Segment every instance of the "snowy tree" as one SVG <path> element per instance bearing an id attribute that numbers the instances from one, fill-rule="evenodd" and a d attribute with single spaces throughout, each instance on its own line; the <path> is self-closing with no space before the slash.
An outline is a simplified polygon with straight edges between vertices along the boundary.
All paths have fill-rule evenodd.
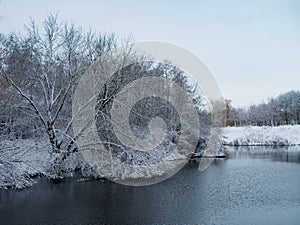
<path id="1" fill-rule="evenodd" d="M 51 146 L 52 162 L 52 178 L 59 178 L 63 176 L 64 169 L 62 165 L 66 158 L 71 154 L 77 151 L 75 141 L 72 136 L 71 126 L 72 122 L 71 109 L 72 95 L 77 82 L 80 76 L 91 63 L 96 60 L 98 56 L 108 51 L 116 46 L 117 41 L 114 34 L 105 34 L 95 35 L 91 31 L 85 34 L 81 29 L 69 24 L 62 24 L 58 21 L 57 16 L 49 15 L 44 22 L 43 32 L 41 33 L 33 21 L 27 28 L 27 33 L 24 37 L 13 34 L 7 37 L 1 36 L 1 76 L 1 86 L 6 87 L 1 90 L 1 104 L 5 107 L 6 111 L 1 119 L 2 125 L 1 132 L 5 132 L 5 129 L 24 130 L 28 135 L 20 134 L 24 138 L 34 135 L 32 133 L 36 128 L 41 135 L 46 135 Z M 10 127 L 9 120 L 13 125 Z M 13 126 L 19 126 L 14 129 Z M 9 98 L 5 97 L 9 94 Z"/>

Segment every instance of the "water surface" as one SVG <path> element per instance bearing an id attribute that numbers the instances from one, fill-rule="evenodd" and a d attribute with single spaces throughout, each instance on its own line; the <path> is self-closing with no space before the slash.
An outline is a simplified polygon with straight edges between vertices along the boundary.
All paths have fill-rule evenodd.
<path id="1" fill-rule="evenodd" d="M 19 191 L 11 190 L 0 191 L 0 224 L 107 224 L 159 224 L 163 223 L 176 224 L 299 224 L 300 218 L 300 147 L 279 148 L 251 147 L 247 148 L 229 149 L 230 159 L 216 159 L 212 165 L 204 172 L 197 172 L 197 162 L 191 162 L 177 174 L 165 182 L 145 187 L 135 187 L 125 186 L 113 183 L 93 180 L 80 182 L 75 179 L 68 179 L 64 182 L 57 184 L 53 184 L 45 179 L 41 179 L 39 183 L 30 188 Z"/>

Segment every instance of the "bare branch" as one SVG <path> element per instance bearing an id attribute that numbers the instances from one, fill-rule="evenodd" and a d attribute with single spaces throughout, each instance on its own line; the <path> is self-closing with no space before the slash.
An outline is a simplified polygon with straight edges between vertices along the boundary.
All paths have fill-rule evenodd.
<path id="1" fill-rule="evenodd" d="M 15 84 L 12 79 L 11 80 L 3 69 L 1 69 L 1 73 L 5 78 L 17 91 L 33 108 L 35 112 L 39 117 L 46 129 L 47 129 L 47 125 L 45 120 L 43 116 L 40 111 L 36 105 L 29 96 L 28 96 L 22 91 L 20 87 Z"/>

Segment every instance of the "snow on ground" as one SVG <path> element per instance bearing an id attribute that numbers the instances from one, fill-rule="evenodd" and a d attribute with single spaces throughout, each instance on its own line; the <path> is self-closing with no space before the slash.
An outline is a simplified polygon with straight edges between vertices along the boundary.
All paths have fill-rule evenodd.
<path id="1" fill-rule="evenodd" d="M 267 126 L 257 127 L 259 126 L 236 127 L 229 127 L 223 128 L 223 145 L 231 145 L 238 146 L 242 145 L 253 146 L 257 145 L 274 146 L 300 145 L 300 125 L 286 125 L 282 126 L 274 127 Z"/>
<path id="2" fill-rule="evenodd" d="M 49 160 L 49 155 L 47 145 L 44 141 L 35 141 L 31 139 L 26 140 L 6 141 L 0 141 L 0 189 L 9 187 L 20 188 L 32 185 L 35 181 L 31 178 L 37 175 L 44 174 L 46 166 Z"/>
<path id="3" fill-rule="evenodd" d="M 32 179 L 37 176 L 48 176 L 47 171 L 51 159 L 49 151 L 49 144 L 47 140 L 43 140 L 23 139 L 25 140 L 6 141 L 0 141 L 0 189 L 5 189 L 9 187 L 18 189 L 30 186 L 35 183 L 36 179 Z M 78 155 L 74 154 L 67 160 L 65 165 L 66 169 L 72 171 L 77 167 L 79 159 Z"/>

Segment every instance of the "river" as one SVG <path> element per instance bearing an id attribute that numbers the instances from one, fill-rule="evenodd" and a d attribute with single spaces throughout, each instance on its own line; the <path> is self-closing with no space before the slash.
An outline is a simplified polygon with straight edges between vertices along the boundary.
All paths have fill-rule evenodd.
<path id="1" fill-rule="evenodd" d="M 0 224 L 149 224 L 265 224 L 300 224 L 300 146 L 286 148 L 247 147 L 239 148 L 228 148 L 230 158 L 226 159 L 216 159 L 208 169 L 203 172 L 197 171 L 198 161 L 189 162 L 181 171 L 171 178 L 161 183 L 149 186 L 141 187 L 125 186 L 106 181 L 94 180 L 87 180 L 83 181 L 78 178 L 70 178 L 58 184 L 53 184 L 46 179 L 42 179 L 32 187 L 20 191 L 12 190 L 0 190 Z"/>

